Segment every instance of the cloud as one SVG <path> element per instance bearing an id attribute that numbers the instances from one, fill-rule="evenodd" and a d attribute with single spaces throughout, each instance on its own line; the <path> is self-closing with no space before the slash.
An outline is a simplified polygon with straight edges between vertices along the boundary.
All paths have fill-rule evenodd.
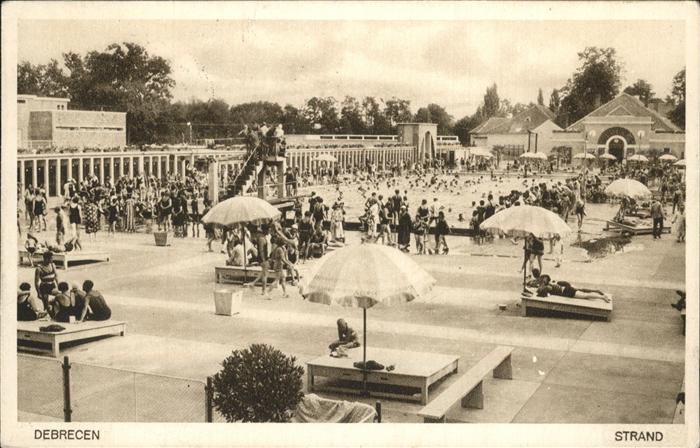
<path id="1" fill-rule="evenodd" d="M 41 64 L 68 51 L 82 52 L 104 49 L 111 42 L 133 41 L 144 45 L 150 53 L 162 56 L 171 62 L 176 86 L 173 93 L 176 99 L 220 97 L 231 104 L 249 101 L 264 100 L 299 106 L 310 96 L 333 96 L 340 100 L 347 95 L 356 96 L 398 97 L 410 100 L 414 111 L 430 102 L 441 104 L 456 118 L 472 113 L 481 102 L 487 85 L 497 82 L 500 96 L 509 98 L 513 102 L 535 102 L 538 88 L 542 88 L 547 99 L 552 89 L 562 87 L 579 64 L 577 53 L 587 46 L 613 46 L 625 65 L 623 87 L 640 77 L 648 80 L 661 98 L 670 91 L 672 77 L 685 65 L 684 23 L 680 22 L 564 21 L 265 21 L 245 20 L 189 21 L 84 20 L 55 21 L 22 21 L 19 31 L 19 59 Z"/>

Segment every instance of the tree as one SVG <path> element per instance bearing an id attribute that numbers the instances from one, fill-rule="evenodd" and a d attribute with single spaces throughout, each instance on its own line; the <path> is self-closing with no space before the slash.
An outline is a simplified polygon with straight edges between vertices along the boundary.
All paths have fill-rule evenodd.
<path id="1" fill-rule="evenodd" d="M 541 88 L 538 89 L 537 104 L 540 105 L 544 106 L 544 103 L 543 92 Z"/>
<path id="2" fill-rule="evenodd" d="M 289 104 L 284 107 L 282 120 L 284 131 L 288 134 L 304 134 L 310 132 L 311 128 L 311 124 L 304 116 L 301 110 Z"/>
<path id="3" fill-rule="evenodd" d="M 562 96 L 558 120 L 567 124 L 575 122 L 601 105 L 613 99 L 620 92 L 620 79 L 622 68 L 621 63 L 617 61 L 617 54 L 614 48 L 587 47 L 578 54 L 581 65 L 560 91 Z"/>
<path id="4" fill-rule="evenodd" d="M 685 110 L 686 88 L 686 70 L 685 68 L 674 76 L 671 94 L 668 100 L 672 101 L 675 107 L 668 115 L 672 122 L 681 128 L 685 130 Z"/>
<path id="5" fill-rule="evenodd" d="M 404 122 L 410 122 L 413 116 L 410 109 L 410 101 L 399 99 L 393 97 L 386 101 L 385 104 L 384 114 L 391 126 L 392 132 L 396 130 L 396 124 Z"/>
<path id="6" fill-rule="evenodd" d="M 340 132 L 347 134 L 364 134 L 366 131 L 365 122 L 363 118 L 363 113 L 362 106 L 356 98 L 350 96 L 346 96 L 341 105 L 340 120 Z"/>
<path id="7" fill-rule="evenodd" d="M 652 86 L 646 81 L 642 79 L 638 79 L 633 85 L 629 86 L 624 89 L 624 93 L 631 95 L 636 96 L 642 101 L 645 106 L 648 106 L 649 101 L 654 98 L 655 94 L 652 89 Z"/>
<path id="8" fill-rule="evenodd" d="M 469 143 L 469 132 L 477 126 L 478 126 L 481 121 L 480 112 L 478 109 L 477 112 L 471 116 L 467 115 L 462 118 L 458 120 L 454 123 L 453 130 L 454 134 L 458 136 L 462 144 L 465 145 Z"/>
<path id="9" fill-rule="evenodd" d="M 389 120 L 383 115 L 381 104 L 383 100 L 378 100 L 373 97 L 367 97 L 363 98 L 362 106 L 365 123 L 367 130 L 373 134 L 385 134 L 389 133 L 391 128 Z"/>
<path id="10" fill-rule="evenodd" d="M 170 63 L 161 57 L 149 55 L 147 51 L 138 44 L 126 42 L 122 44 L 113 43 L 103 51 L 91 51 L 84 58 L 72 52 L 64 54 L 64 62 L 70 73 L 65 79 L 72 105 L 76 108 L 90 110 L 106 110 L 127 112 L 127 137 L 131 143 L 150 143 L 155 141 L 162 123 L 159 123 L 160 115 L 168 110 L 172 96 L 171 90 L 175 83 L 170 76 L 171 70 Z M 55 72 L 53 68 L 48 73 Z"/>
<path id="11" fill-rule="evenodd" d="M 302 383 L 303 367 L 295 365 L 296 357 L 287 356 L 273 347 L 263 344 L 252 344 L 249 348 L 235 351 L 222 361 L 222 368 L 213 378 L 213 403 L 217 410 L 230 422 L 288 422 L 303 396 Z"/>
<path id="12" fill-rule="evenodd" d="M 57 60 L 51 59 L 48 64 L 34 65 L 28 62 L 24 61 L 17 65 L 17 92 L 21 94 L 32 94 L 41 96 L 58 97 L 69 97 L 69 91 L 67 83 L 67 79 Z"/>
<path id="13" fill-rule="evenodd" d="M 558 114 L 560 106 L 560 101 L 559 92 L 557 88 L 553 89 L 551 95 L 550 94 L 549 108 L 555 115 Z"/>
<path id="14" fill-rule="evenodd" d="M 497 86 L 495 83 L 490 87 L 488 87 L 484 96 L 484 102 L 481 111 L 482 118 L 485 120 L 491 117 L 496 116 L 501 108 L 501 103 L 497 91 Z"/>
<path id="15" fill-rule="evenodd" d="M 239 104 L 231 107 L 229 113 L 229 120 L 241 130 L 244 125 L 261 124 L 264 122 L 270 125 L 275 123 L 279 123 L 283 121 L 284 112 L 282 108 L 279 104 L 265 101 L 258 101 Z"/>
<path id="16" fill-rule="evenodd" d="M 453 117 L 447 113 L 445 109 L 437 104 L 431 103 L 426 107 L 418 109 L 414 118 L 416 122 L 433 123 L 437 123 L 437 131 L 438 135 L 450 135 L 452 132 L 452 123 Z"/>
<path id="17" fill-rule="evenodd" d="M 329 133 L 333 133 L 337 132 L 339 126 L 339 122 L 335 98 L 331 97 L 313 97 L 307 101 L 303 113 L 306 118 L 312 125 L 313 132 Z"/>

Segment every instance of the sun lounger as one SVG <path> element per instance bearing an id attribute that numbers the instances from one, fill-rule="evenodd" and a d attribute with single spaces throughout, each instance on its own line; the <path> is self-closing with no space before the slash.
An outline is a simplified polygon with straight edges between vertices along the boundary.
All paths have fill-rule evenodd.
<path id="1" fill-rule="evenodd" d="M 521 308 L 523 316 L 527 316 L 529 310 L 539 310 L 550 311 L 602 318 L 608 322 L 613 309 L 612 296 L 608 295 L 611 300 L 609 303 L 602 300 L 591 300 L 579 299 L 550 295 L 546 297 L 538 297 L 535 290 L 529 290 L 530 295 L 521 295 Z"/>
<path id="2" fill-rule="evenodd" d="M 417 401 L 424 405 L 428 403 L 430 386 L 439 381 L 444 377 L 458 371 L 458 356 L 433 353 L 417 352 L 367 347 L 367 359 L 379 362 L 386 366 L 394 365 L 394 369 L 390 371 L 385 370 L 367 371 L 367 388 L 370 395 L 404 400 Z M 307 362 L 307 386 L 309 393 L 318 390 L 346 393 L 357 393 L 362 391 L 363 372 L 353 364 L 362 360 L 362 348 L 347 350 L 348 357 L 336 358 L 326 355 Z M 316 382 L 316 377 L 323 377 L 328 380 L 322 385 Z"/>
<path id="3" fill-rule="evenodd" d="M 253 281 L 262 271 L 262 267 L 259 265 L 249 265 L 246 270 L 241 266 L 215 266 L 215 282 L 223 284 L 225 283 L 238 284 Z M 275 277 L 274 273 L 269 270 L 268 282 L 274 281 Z M 291 281 L 295 278 L 287 273 L 287 280 Z"/>
<path id="4" fill-rule="evenodd" d="M 606 225 L 604 230 L 616 232 L 627 233 L 634 235 L 638 235 L 651 234 L 653 230 L 651 223 L 640 225 L 634 226 L 610 220 L 606 220 Z M 662 229 L 662 233 L 671 233 L 671 226 L 664 226 Z"/>
<path id="5" fill-rule="evenodd" d="M 80 250 L 76 251 L 57 253 L 53 253 L 53 259 L 57 267 L 61 267 L 64 269 L 68 269 L 69 263 L 84 261 L 110 261 L 110 254 L 106 252 L 88 251 Z M 25 250 L 19 250 L 19 262 L 21 266 L 25 260 L 26 264 L 30 264 L 30 254 Z M 42 262 L 43 252 L 36 252 L 31 255 L 34 264 Z"/>
<path id="6" fill-rule="evenodd" d="M 505 346 L 500 346 L 496 348 L 458 379 L 429 404 L 421 409 L 417 414 L 423 418 L 425 423 L 445 423 L 447 412 L 460 401 L 463 408 L 484 409 L 483 382 L 485 376 L 492 371 L 495 378 L 512 380 L 512 373 L 511 354 L 514 348 Z"/>
<path id="7" fill-rule="evenodd" d="M 88 321 L 77 323 L 58 323 L 46 320 L 39 320 L 35 321 L 21 321 L 17 322 L 17 337 L 18 341 L 30 341 L 49 344 L 51 345 L 51 349 L 37 349 L 48 353 L 55 357 L 59 357 L 59 347 L 61 343 L 83 340 L 101 336 L 114 335 L 119 335 L 124 336 L 126 332 L 126 322 L 113 320 L 101 321 Z M 58 324 L 66 329 L 59 332 L 41 332 L 40 328 L 53 324 Z"/>

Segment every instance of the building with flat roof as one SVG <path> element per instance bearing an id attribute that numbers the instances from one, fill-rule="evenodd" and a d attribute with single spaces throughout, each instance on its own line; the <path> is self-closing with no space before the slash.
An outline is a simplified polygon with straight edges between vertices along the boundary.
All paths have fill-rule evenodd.
<path id="1" fill-rule="evenodd" d="M 17 98 L 18 136 L 18 144 L 20 148 L 36 149 L 49 147 L 66 148 L 99 148 L 122 147 L 126 146 L 126 112 L 112 112 L 73 110 L 68 110 L 69 98 L 39 97 L 35 95 L 25 95 L 19 94 Z"/>

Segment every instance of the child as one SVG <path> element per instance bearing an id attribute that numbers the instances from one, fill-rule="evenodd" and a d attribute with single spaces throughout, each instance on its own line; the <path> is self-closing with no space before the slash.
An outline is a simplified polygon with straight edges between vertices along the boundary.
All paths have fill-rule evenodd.
<path id="1" fill-rule="evenodd" d="M 65 235 L 65 217 L 61 207 L 57 206 L 54 210 L 56 214 L 56 241 L 57 245 L 61 246 L 63 242 Z"/>
<path id="2" fill-rule="evenodd" d="M 564 248 L 563 242 L 561 241 L 561 237 L 557 235 L 551 240 L 552 244 L 552 249 L 551 253 L 553 253 L 555 260 L 555 267 L 558 268 L 561 266 L 563 256 Z"/>

